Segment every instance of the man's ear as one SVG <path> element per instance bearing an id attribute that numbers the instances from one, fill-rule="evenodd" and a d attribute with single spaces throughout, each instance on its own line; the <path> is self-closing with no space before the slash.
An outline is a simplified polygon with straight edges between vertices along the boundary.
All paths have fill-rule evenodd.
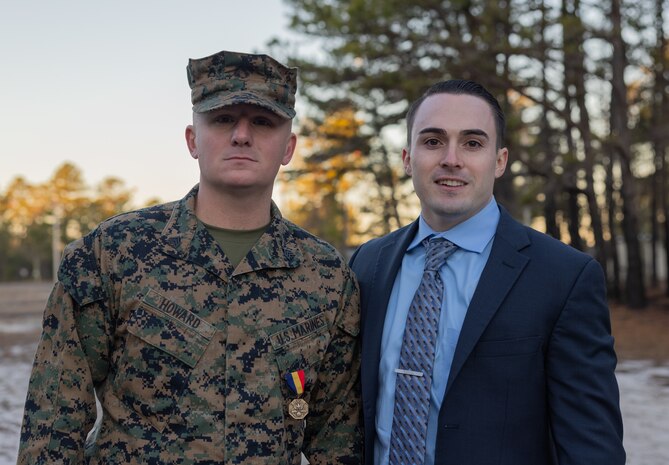
<path id="1" fill-rule="evenodd" d="M 504 147 L 497 150 L 497 154 L 495 172 L 495 178 L 501 177 L 505 171 L 507 165 L 508 159 L 508 148 Z"/>
<path id="2" fill-rule="evenodd" d="M 287 142 L 284 155 L 282 159 L 281 164 L 285 166 L 290 162 L 295 151 L 297 138 L 296 134 L 291 132 L 291 133 Z"/>
<path id="3" fill-rule="evenodd" d="M 197 159 L 198 157 L 196 148 L 196 144 L 195 129 L 193 125 L 188 125 L 185 130 L 185 136 L 187 145 L 192 158 Z"/>
<path id="4" fill-rule="evenodd" d="M 402 153 L 402 159 L 404 168 L 407 175 L 410 176 L 412 175 L 411 161 L 411 157 L 409 152 L 407 148 L 403 148 Z"/>

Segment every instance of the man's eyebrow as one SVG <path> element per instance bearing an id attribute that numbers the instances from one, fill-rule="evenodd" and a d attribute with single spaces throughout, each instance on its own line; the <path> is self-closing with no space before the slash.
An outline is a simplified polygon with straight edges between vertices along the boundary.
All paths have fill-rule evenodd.
<path id="1" fill-rule="evenodd" d="M 485 139 L 489 139 L 488 134 L 484 131 L 480 129 L 467 129 L 460 131 L 460 135 L 468 136 L 473 135 L 484 137 Z M 444 136 L 448 135 L 446 130 L 441 128 L 433 127 L 428 127 L 419 131 L 418 135 L 427 134 L 433 134 L 444 135 Z"/>
<path id="2" fill-rule="evenodd" d="M 461 130 L 461 134 L 466 136 L 471 135 L 475 135 L 483 137 L 486 139 L 490 139 L 489 138 L 488 134 L 484 131 L 480 129 L 466 129 L 462 131 Z"/>
<path id="3" fill-rule="evenodd" d="M 432 127 L 428 127 L 423 129 L 418 133 L 419 135 L 426 134 L 434 134 L 447 135 L 447 133 L 444 129 L 440 128 Z"/>

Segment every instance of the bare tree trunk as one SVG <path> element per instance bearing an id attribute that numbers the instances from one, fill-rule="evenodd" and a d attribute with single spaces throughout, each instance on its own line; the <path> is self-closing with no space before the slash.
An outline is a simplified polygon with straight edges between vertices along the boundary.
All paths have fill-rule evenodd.
<path id="1" fill-rule="evenodd" d="M 558 198 L 560 181 L 556 174 L 553 173 L 552 166 L 554 159 L 554 151 L 551 145 L 551 137 L 553 132 L 548 120 L 550 87 L 548 81 L 547 71 L 549 59 L 545 40 L 546 16 L 546 9 L 543 1 L 541 7 L 542 18 L 541 21 L 541 37 L 540 41 L 541 55 L 543 59 L 542 66 L 542 79 L 541 77 L 543 105 L 541 117 L 541 130 L 539 136 L 539 144 L 544 156 L 543 166 L 541 168 L 545 174 L 546 178 L 544 189 L 544 194 L 545 198 L 543 207 L 546 227 L 546 233 L 560 240 L 560 231 L 557 222 Z"/>
<path id="2" fill-rule="evenodd" d="M 579 227 L 580 225 L 580 209 L 578 203 L 578 191 L 574 189 L 570 189 L 568 192 L 568 209 L 569 221 L 568 223 L 571 240 L 571 246 L 577 249 L 583 251 L 584 247 L 583 241 L 580 235 Z"/>
<path id="3" fill-rule="evenodd" d="M 497 95 L 499 101 L 505 114 L 512 115 L 512 106 L 508 98 L 507 86 L 512 80 L 510 76 L 508 57 L 507 53 L 511 48 L 507 39 L 511 36 L 512 26 L 510 16 L 510 2 L 505 0 L 497 2 L 499 22 L 496 26 L 494 36 L 499 49 L 503 50 L 504 53 L 495 54 L 500 57 L 498 62 L 500 70 L 499 75 L 501 82 L 505 83 L 504 88 L 500 90 Z M 496 200 L 508 210 L 514 217 L 520 217 L 521 209 L 516 200 L 515 190 L 513 184 L 513 176 L 511 176 L 507 167 L 507 174 L 496 180 L 494 188 L 494 193 Z M 508 136 L 516 128 L 509 126 L 509 122 L 507 119 L 507 138 L 503 143 L 508 149 L 510 154 L 514 153 L 513 146 L 514 142 L 512 138 Z M 495 55 L 490 58 L 496 60 Z M 500 86 L 489 86 L 493 88 Z"/>
<path id="4" fill-rule="evenodd" d="M 651 54 L 653 61 L 653 72 L 654 78 L 650 138 L 654 151 L 656 171 L 655 175 L 656 181 L 654 185 L 654 220 L 658 217 L 662 217 L 662 224 L 657 226 L 658 231 L 653 233 L 658 239 L 654 239 L 653 258 L 657 259 L 656 243 L 662 243 L 664 249 L 665 271 L 665 295 L 669 296 L 669 209 L 667 169 L 667 147 L 669 139 L 667 131 L 669 108 L 669 98 L 665 89 L 669 84 L 666 77 L 669 70 L 669 56 L 667 55 L 669 43 L 665 35 L 664 16 L 666 0 L 655 0 L 655 47 Z M 659 237 L 662 228 L 663 238 Z M 654 264 L 654 273 L 658 265 Z M 657 222 L 653 224 L 654 228 Z"/>
<path id="5" fill-rule="evenodd" d="M 35 253 L 32 257 L 32 271 L 31 275 L 33 280 L 36 281 L 41 281 L 42 279 L 42 261 L 40 256 L 36 254 Z"/>
<path id="6" fill-rule="evenodd" d="M 544 208 L 544 212 L 546 227 L 546 233 L 560 240 L 560 232 L 557 223 L 557 205 L 556 201 L 557 191 L 556 186 L 557 182 L 554 176 L 547 180 L 544 191 L 545 195 Z"/>
<path id="7" fill-rule="evenodd" d="M 595 257 L 602 265 L 606 273 L 606 265 L 608 261 L 607 250 L 604 238 L 601 213 L 594 187 L 594 178 L 595 152 L 592 142 L 592 135 L 590 127 L 590 116 L 585 101 L 586 97 L 585 82 L 585 54 L 582 45 L 585 41 L 585 29 L 581 20 L 580 9 L 580 0 L 574 0 L 573 8 L 569 9 L 566 0 L 563 4 L 563 14 L 568 15 L 571 20 L 563 24 L 573 25 L 565 34 L 564 44 L 573 44 L 573 49 L 567 49 L 569 53 L 565 52 L 565 68 L 573 66 L 573 74 L 575 78 L 572 83 L 575 92 L 574 99 L 579 111 L 579 118 L 576 125 L 582 138 L 584 154 L 584 160 L 583 165 L 585 185 L 584 190 L 588 204 L 588 211 L 591 221 L 592 232 L 595 240 Z"/>
<path id="8" fill-rule="evenodd" d="M 578 149 L 574 139 L 574 125 L 572 106 L 573 100 L 572 91 L 575 87 L 576 81 L 583 81 L 583 76 L 575 59 L 579 58 L 579 47 L 582 33 L 575 28 L 574 21 L 575 16 L 574 11 L 575 7 L 566 1 L 562 3 L 563 27 L 563 45 L 565 78 L 564 87 L 565 111 L 564 110 L 566 129 L 565 134 L 568 151 L 568 163 L 565 169 L 563 180 L 568 198 L 567 203 L 568 208 L 566 216 L 571 240 L 571 245 L 578 250 L 583 250 L 584 246 L 580 233 L 581 216 L 578 201 L 579 190 L 578 185 Z"/>
<path id="9" fill-rule="evenodd" d="M 659 232 L 659 224 L 658 215 L 659 211 L 660 181 L 660 169 L 658 165 L 658 161 L 656 156 L 655 165 L 655 171 L 651 178 L 651 207 L 650 211 L 651 239 L 651 274 L 650 281 L 653 288 L 657 287 L 658 283 L 658 259 L 657 246 L 660 241 Z"/>
<path id="10" fill-rule="evenodd" d="M 610 238 L 609 243 L 609 254 L 611 257 L 613 276 L 609 276 L 609 294 L 617 300 L 621 300 L 622 296 L 620 262 L 617 245 L 618 241 L 618 236 L 616 220 L 617 210 L 616 206 L 614 180 L 614 171 L 615 157 L 613 153 L 610 153 L 607 168 L 607 175 L 605 183 L 606 187 L 606 193 L 608 209 L 608 226 Z"/>
<path id="11" fill-rule="evenodd" d="M 563 184 L 567 197 L 567 208 L 566 217 L 570 238 L 570 244 L 578 250 L 584 250 L 583 241 L 580 235 L 580 224 L 581 220 L 580 209 L 578 203 L 578 197 L 579 193 L 577 175 L 578 165 L 577 167 L 576 145 L 572 136 L 573 123 L 568 115 L 566 122 L 567 127 L 566 136 L 568 151 L 571 161 L 564 167 Z M 569 91 L 567 86 L 566 93 L 565 114 L 570 115 L 571 113 Z"/>
<path id="12" fill-rule="evenodd" d="M 620 6 L 620 0 L 611 0 L 612 42 L 613 46 L 612 71 L 611 130 L 613 143 L 620 160 L 621 172 L 621 201 L 623 214 L 622 225 L 625 239 L 627 256 L 626 285 L 626 303 L 632 308 L 644 308 L 646 303 L 641 252 L 638 236 L 638 217 L 636 209 L 638 204 L 636 181 L 631 169 L 632 156 L 631 151 L 631 136 L 627 123 L 628 107 L 626 93 L 627 89 L 624 80 L 624 73 L 627 63 L 625 44 L 622 37 L 622 22 Z"/>
<path id="13" fill-rule="evenodd" d="M 395 176 L 392 171 L 393 165 L 389 159 L 388 153 L 385 147 L 380 147 L 383 163 L 380 171 L 374 170 L 375 177 L 379 190 L 383 200 L 383 212 L 382 216 L 383 234 L 387 234 L 393 230 L 402 226 L 398 210 L 398 202 L 396 197 L 396 193 L 398 188 L 398 183 Z M 384 193 L 384 186 L 388 190 Z"/>

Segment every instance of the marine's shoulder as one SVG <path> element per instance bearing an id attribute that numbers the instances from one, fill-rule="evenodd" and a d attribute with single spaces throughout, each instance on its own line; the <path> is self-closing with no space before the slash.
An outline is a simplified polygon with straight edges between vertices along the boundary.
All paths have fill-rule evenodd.
<path id="1" fill-rule="evenodd" d="M 325 240 L 286 219 L 282 219 L 285 230 L 291 240 L 301 251 L 303 256 L 309 257 L 317 261 L 321 262 L 325 261 L 332 265 L 341 266 L 345 261 L 340 251 L 331 244 Z"/>
<path id="2" fill-rule="evenodd" d="M 162 230 L 172 214 L 175 206 L 177 202 L 170 202 L 121 213 L 102 221 L 96 229 L 99 233 L 106 234 L 113 234 L 121 231 L 125 234 L 129 231 L 136 231 L 145 229 L 156 230 Z"/>
<path id="3" fill-rule="evenodd" d="M 154 237 L 161 232 L 169 220 L 176 202 L 170 202 L 121 213 L 104 220 L 84 236 L 68 244 L 65 249 L 64 254 L 66 256 L 77 253 L 78 250 L 84 249 L 89 250 L 112 247 L 116 243 L 141 240 L 141 238 Z"/>
<path id="4" fill-rule="evenodd" d="M 66 290 L 81 305 L 104 297 L 103 276 L 109 270 L 108 265 L 112 257 L 123 257 L 132 260 L 136 250 L 147 250 L 141 243 L 154 245 L 158 243 L 156 239 L 171 216 L 175 203 L 173 202 L 121 213 L 103 221 L 87 234 L 67 245 L 64 251 L 57 277 Z"/>

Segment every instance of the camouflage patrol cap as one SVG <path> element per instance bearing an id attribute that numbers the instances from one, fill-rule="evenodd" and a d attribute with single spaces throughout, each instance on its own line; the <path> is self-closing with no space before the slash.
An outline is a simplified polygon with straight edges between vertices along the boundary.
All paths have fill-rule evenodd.
<path id="1" fill-rule="evenodd" d="M 255 104 L 267 109 L 284 118 L 290 119 L 295 116 L 294 104 L 295 100 L 297 69 L 286 67 L 268 55 L 260 54 L 249 54 L 227 51 L 222 51 L 208 57 L 197 59 L 190 59 L 187 68 L 188 78 L 191 89 L 191 98 L 194 113 L 202 113 L 226 106 L 237 104 Z"/>

